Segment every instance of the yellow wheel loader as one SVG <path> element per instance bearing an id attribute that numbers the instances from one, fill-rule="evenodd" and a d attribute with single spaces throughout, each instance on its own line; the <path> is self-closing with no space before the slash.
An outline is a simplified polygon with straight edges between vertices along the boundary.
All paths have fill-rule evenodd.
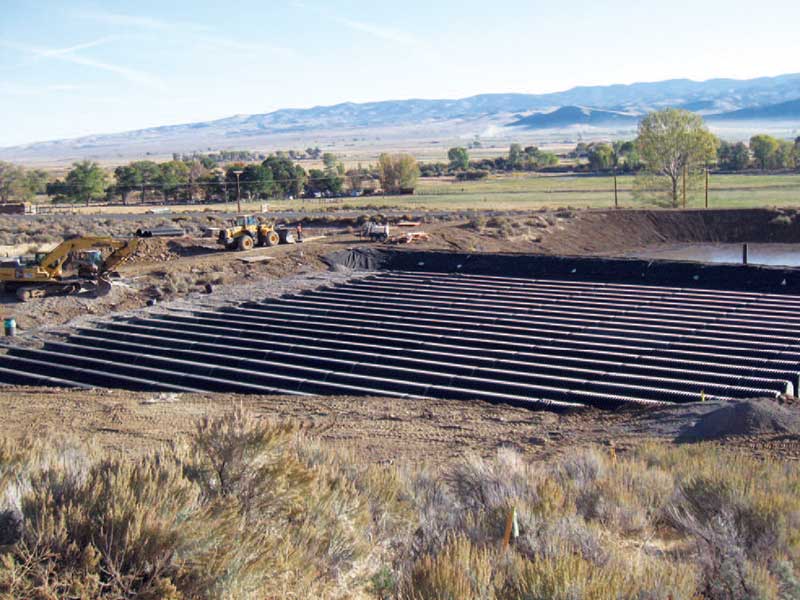
<path id="1" fill-rule="evenodd" d="M 217 242 L 227 249 L 245 251 L 253 249 L 256 245 L 261 246 L 273 246 L 283 243 L 293 243 L 294 239 L 289 230 L 276 230 L 273 222 L 261 222 L 258 217 L 251 215 L 238 215 L 231 226 L 220 230 Z"/>
<path id="2" fill-rule="evenodd" d="M 109 279 L 116 266 L 128 258 L 137 250 L 138 238 L 122 239 L 107 237 L 76 236 L 66 239 L 50 252 L 41 252 L 29 257 L 17 257 L 0 262 L 0 284 L 5 291 L 14 292 L 19 300 L 24 301 L 41 297 L 74 294 L 83 291 L 93 291 L 97 297 L 105 295 L 112 289 Z M 102 250 L 112 250 L 103 258 Z M 74 272 L 65 276 L 66 269 Z"/>

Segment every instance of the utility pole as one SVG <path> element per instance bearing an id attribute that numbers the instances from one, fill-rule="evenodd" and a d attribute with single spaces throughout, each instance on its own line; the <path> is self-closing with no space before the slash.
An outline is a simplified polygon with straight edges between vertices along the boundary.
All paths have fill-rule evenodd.
<path id="1" fill-rule="evenodd" d="M 619 208 L 618 203 L 618 196 L 617 177 L 617 173 L 616 166 L 615 166 L 613 171 L 614 193 L 614 203 L 615 209 Z"/>
<path id="2" fill-rule="evenodd" d="M 236 175 L 237 183 L 237 213 L 241 213 L 240 194 L 240 175 L 244 172 L 241 170 L 235 170 L 232 172 Z"/>
<path id="3" fill-rule="evenodd" d="M 709 187 L 709 170 L 707 166 L 706 165 L 705 174 L 705 208 L 708 209 Z"/>

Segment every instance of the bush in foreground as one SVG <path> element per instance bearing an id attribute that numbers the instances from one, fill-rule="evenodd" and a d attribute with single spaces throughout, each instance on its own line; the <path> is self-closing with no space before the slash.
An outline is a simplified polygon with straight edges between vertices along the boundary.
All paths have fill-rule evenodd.
<path id="1" fill-rule="evenodd" d="M 136 459 L 124 459 L 67 443 L 46 446 L 31 442 L 0 444 L 0 588 L 1 598 L 138 598 L 151 599 L 236 598 L 525 599 L 788 599 L 800 596 L 800 475 L 794 466 L 729 454 L 709 446 L 647 446 L 617 460 L 604 449 L 576 449 L 549 463 L 530 462 L 511 450 L 502 450 L 494 458 L 468 457 L 443 470 L 368 465 L 346 451 L 318 442 L 292 424 L 259 421 L 238 408 L 221 418 L 202 420 L 188 442 Z M 500 546 L 510 510 L 516 510 L 519 534 L 507 550 Z"/>

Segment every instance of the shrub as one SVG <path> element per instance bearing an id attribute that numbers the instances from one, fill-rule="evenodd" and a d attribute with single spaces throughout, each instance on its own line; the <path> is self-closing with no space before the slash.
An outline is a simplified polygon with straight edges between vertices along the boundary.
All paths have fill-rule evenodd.
<path id="1" fill-rule="evenodd" d="M 474 230 L 479 231 L 483 231 L 487 224 L 487 218 L 481 215 L 479 215 L 467 222 L 467 227 Z"/>
<path id="2" fill-rule="evenodd" d="M 309 465 L 297 450 L 298 429 L 293 425 L 259 422 L 238 409 L 222 417 L 202 420 L 188 445 L 135 460 L 112 459 L 95 454 L 76 462 L 62 460 L 62 449 L 53 454 L 36 447 L 0 445 L 0 480 L 7 503 L 0 524 L 7 543 L 0 564 L 0 593 L 9 597 L 162 598 L 261 598 L 266 594 L 284 598 L 334 595 L 341 583 L 359 575 L 353 566 L 369 551 L 370 519 L 368 501 L 327 458 L 324 465 Z M 69 468 L 71 462 L 82 468 Z"/>
<path id="3" fill-rule="evenodd" d="M 180 467 L 170 460 L 155 456 L 134 462 L 106 459 L 95 462 L 86 473 L 71 473 L 65 469 L 44 469 L 32 474 L 20 501 L 21 535 L 11 551 L 4 555 L 0 569 L 0 592 L 15 597 L 99 597 L 179 598 L 181 593 L 197 594 L 209 591 L 213 587 L 214 565 L 222 566 L 210 547 L 197 543 L 190 530 L 209 530 L 212 526 L 201 525 L 209 515 L 201 508 L 197 488 L 183 478 Z M 201 570 L 190 565 L 207 561 L 210 568 Z"/>
<path id="4" fill-rule="evenodd" d="M 136 459 L 105 455 L 96 449 L 48 439 L 48 444 L 0 441 L 0 598 L 350 598 L 366 592 L 378 598 L 493 599 L 507 598 L 772 599 L 798 598 L 800 551 L 800 474 L 793 465 L 754 459 L 701 444 L 681 447 L 648 444 L 614 461 L 602 448 L 572 449 L 546 463 L 531 462 L 513 450 L 502 449 L 492 458 L 469 456 L 444 469 L 364 464 L 352 451 L 332 449 L 295 424 L 258 419 L 238 407 L 217 418 L 202 418 L 190 439 Z M 516 508 L 519 535 L 506 550 L 501 548 L 506 518 Z"/>
<path id="5" fill-rule="evenodd" d="M 478 547 L 464 537 L 459 536 L 451 539 L 437 556 L 427 555 L 416 562 L 411 571 L 408 586 L 408 595 L 419 600 L 469 600 L 473 599 L 490 600 L 497 598 L 497 589 L 502 585 L 496 578 L 495 565 L 497 558 L 490 550 Z"/>

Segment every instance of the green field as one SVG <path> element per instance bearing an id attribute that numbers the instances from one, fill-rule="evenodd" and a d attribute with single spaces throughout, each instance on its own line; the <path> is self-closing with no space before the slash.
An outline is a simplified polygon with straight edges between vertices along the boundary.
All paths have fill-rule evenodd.
<path id="1" fill-rule="evenodd" d="M 526 175 L 501 175 L 474 182 L 459 182 L 449 178 L 420 178 L 414 196 L 373 196 L 317 200 L 271 200 L 267 202 L 270 212 L 289 209 L 311 211 L 345 209 L 391 208 L 414 210 L 531 210 L 562 207 L 605 208 L 614 206 L 613 178 L 608 176 L 580 176 Z M 712 175 L 709 180 L 709 208 L 739 208 L 769 206 L 800 207 L 800 174 L 794 175 Z M 633 194 L 634 176 L 621 176 L 617 178 L 619 207 L 628 208 L 650 208 L 666 206 L 662 197 L 650 194 L 637 198 Z M 76 212 L 137 213 L 154 207 L 132 205 L 127 207 L 117 206 L 70 207 Z M 227 204 L 201 204 L 173 206 L 174 211 L 230 210 L 235 208 L 234 202 Z M 704 206 L 704 190 L 701 186 L 688 192 L 687 208 L 700 208 Z M 242 211 L 260 211 L 263 201 L 242 201 Z"/>
<path id="2" fill-rule="evenodd" d="M 444 179 L 420 179 L 414 196 L 349 198 L 340 200 L 335 204 L 357 207 L 370 206 L 394 206 L 398 208 L 419 209 L 465 210 L 470 209 L 528 210 L 546 207 L 614 207 L 613 177 L 590 176 L 499 176 L 476 182 L 460 182 Z M 709 177 L 709 208 L 774 206 L 800 206 L 800 175 L 718 175 Z M 663 200 L 651 194 L 636 199 L 633 192 L 634 176 L 621 176 L 617 178 L 619 207 L 663 207 Z M 687 207 L 704 207 L 704 191 L 701 187 L 687 192 Z M 307 200 L 309 206 L 316 204 Z"/>

